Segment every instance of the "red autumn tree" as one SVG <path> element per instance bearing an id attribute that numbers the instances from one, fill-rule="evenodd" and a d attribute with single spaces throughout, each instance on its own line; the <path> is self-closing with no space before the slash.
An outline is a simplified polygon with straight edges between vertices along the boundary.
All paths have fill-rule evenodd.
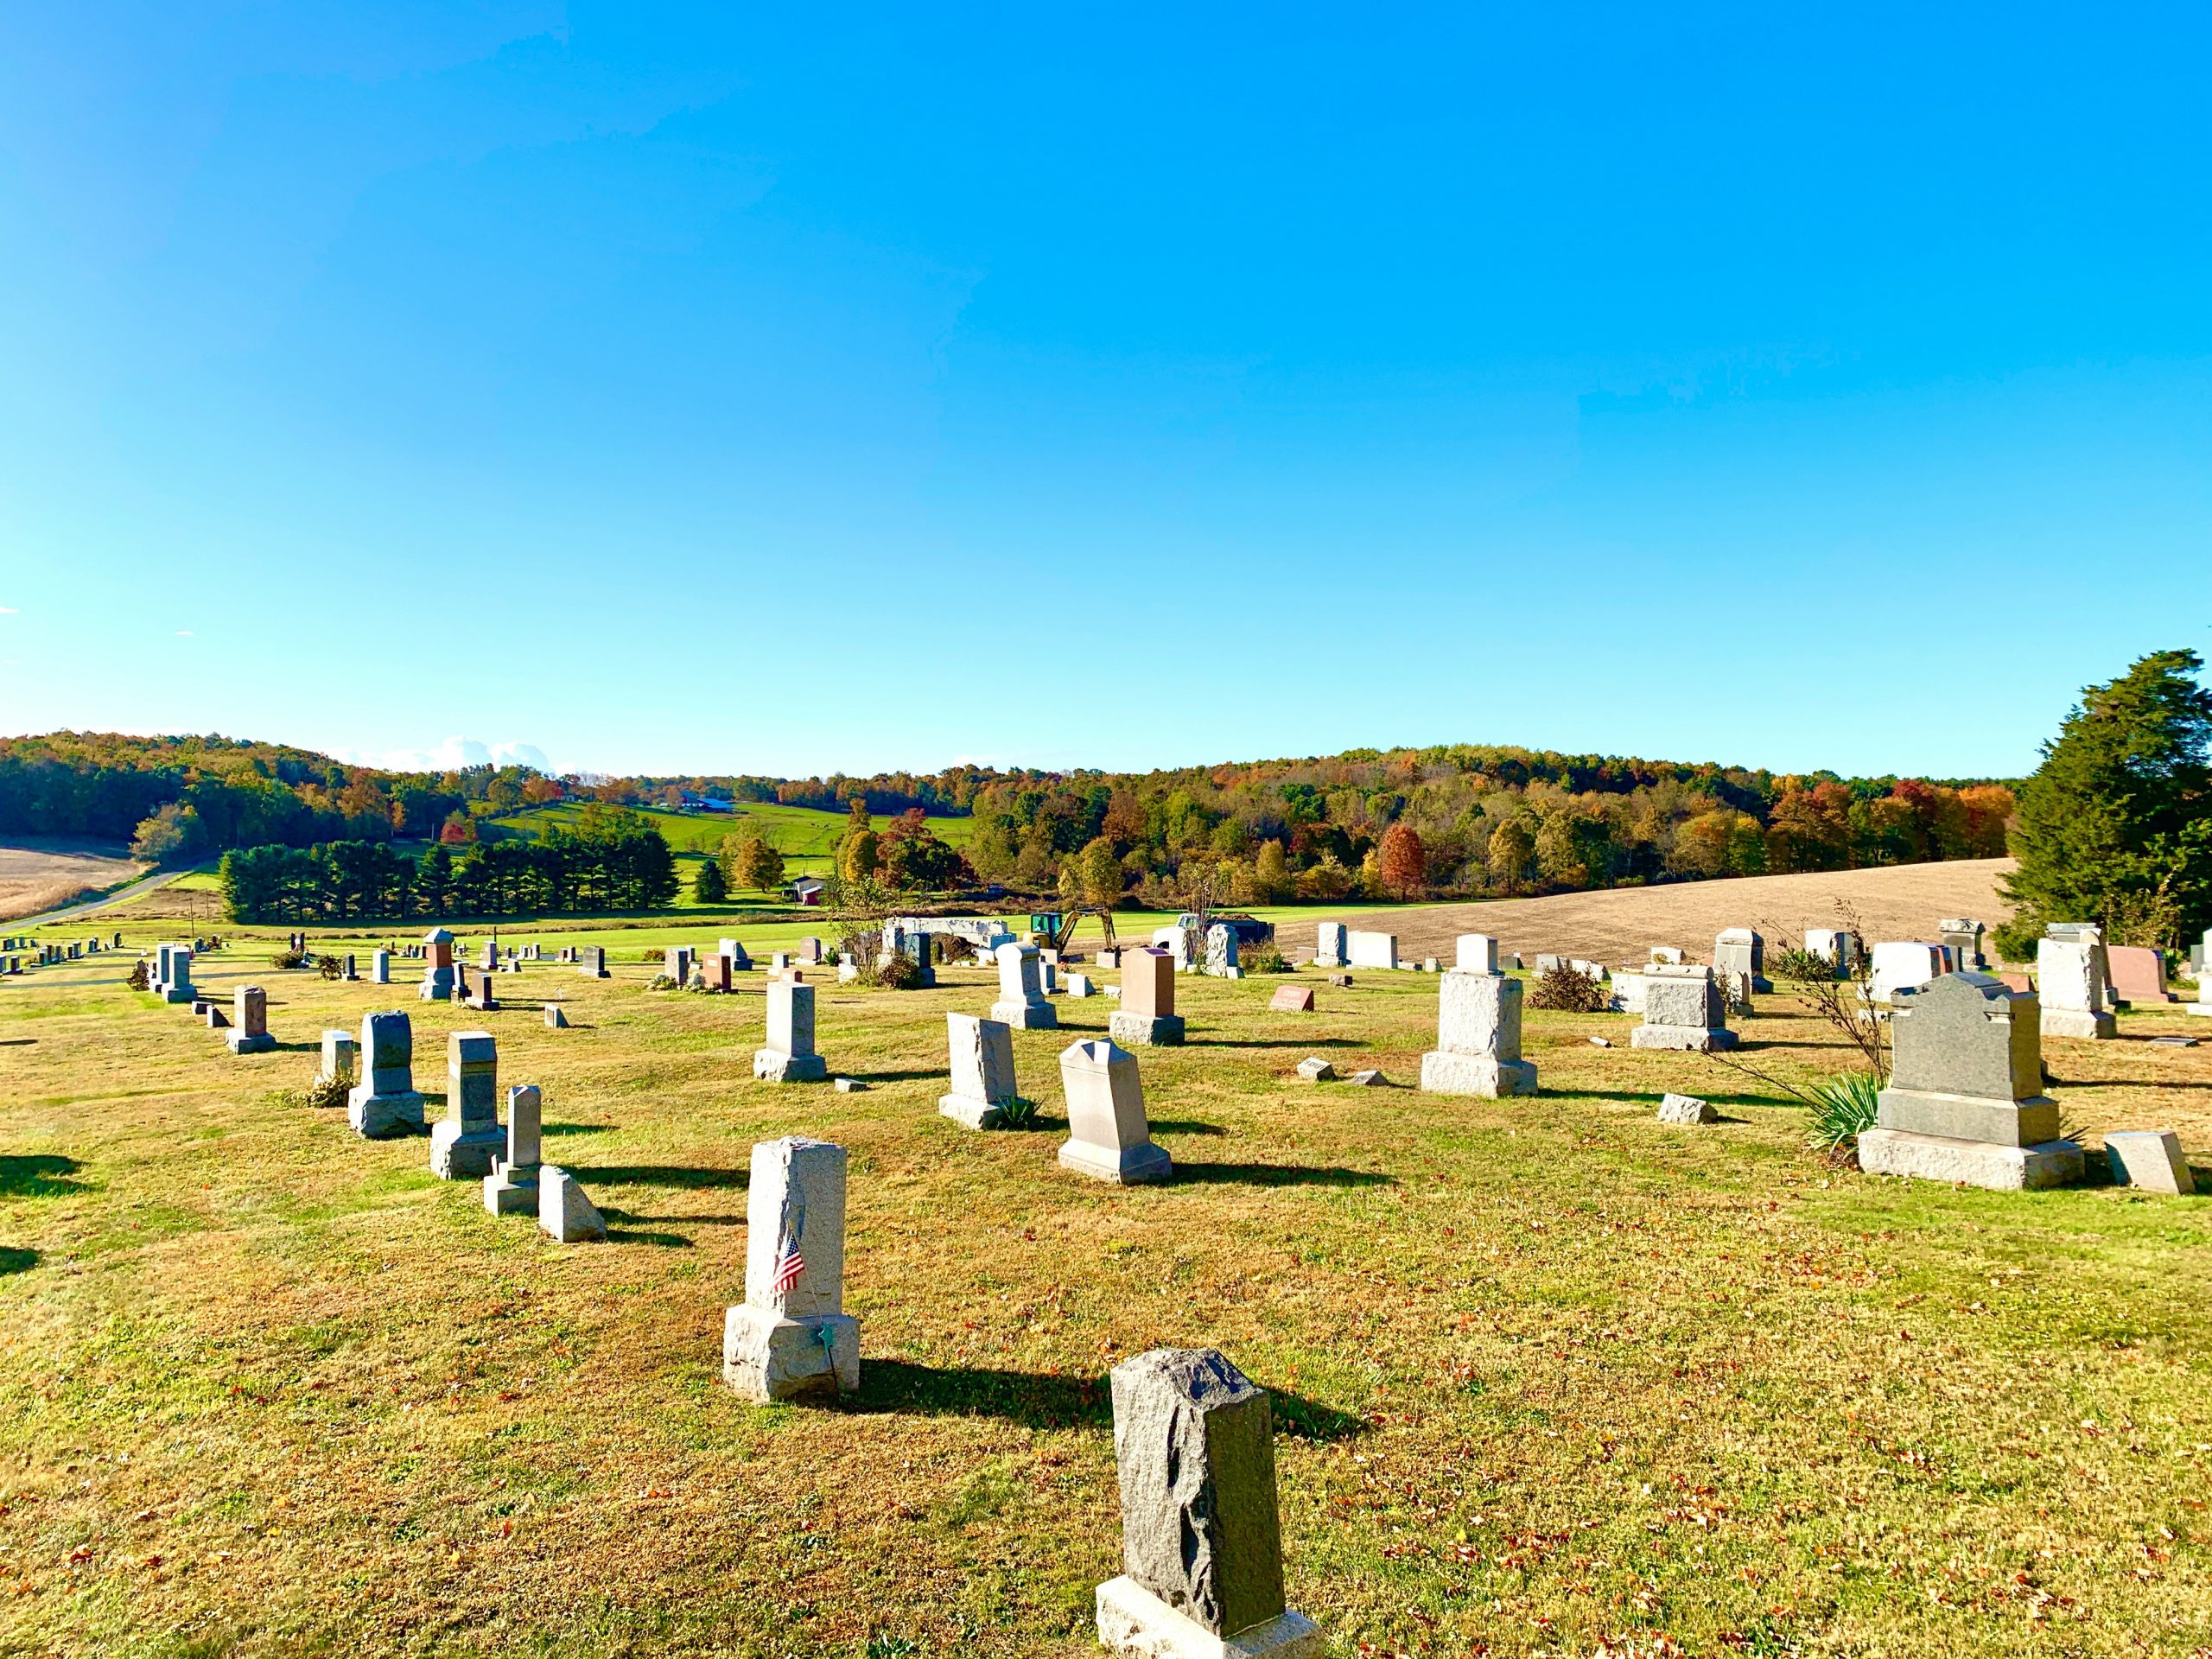
<path id="1" fill-rule="evenodd" d="M 1378 850 L 1378 874 L 1385 889 L 1402 900 L 1419 897 L 1426 885 L 1426 849 L 1417 832 L 1406 823 L 1394 823 L 1384 834 Z"/>

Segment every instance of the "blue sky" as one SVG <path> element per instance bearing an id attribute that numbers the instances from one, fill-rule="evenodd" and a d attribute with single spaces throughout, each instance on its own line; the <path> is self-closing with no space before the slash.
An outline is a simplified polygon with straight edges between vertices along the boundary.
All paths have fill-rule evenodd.
<path id="1" fill-rule="evenodd" d="M 1809 18 L 1761 8 L 648 8 L 485 3 L 12 7 L 0 30 L 0 729 L 221 730 L 391 759 L 525 746 L 563 768 L 798 773 L 981 761 L 1135 767 L 1454 740 L 1937 777 L 2025 771 L 2081 686 L 2212 623 L 2212 140 L 2203 117 L 2203 10 L 1859 9 Z"/>

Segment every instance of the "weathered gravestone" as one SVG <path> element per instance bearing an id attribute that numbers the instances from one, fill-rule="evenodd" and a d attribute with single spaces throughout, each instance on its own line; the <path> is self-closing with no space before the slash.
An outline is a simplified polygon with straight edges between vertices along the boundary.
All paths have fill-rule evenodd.
<path id="1" fill-rule="evenodd" d="M 1501 976 L 1455 969 L 1440 976 L 1440 1047 L 1422 1056 L 1420 1086 L 1424 1091 L 1494 1098 L 1536 1093 L 1537 1068 L 1521 1058 L 1522 982 Z"/>
<path id="2" fill-rule="evenodd" d="M 1042 991 L 1037 949 L 1034 945 L 1011 942 L 1000 946 L 995 953 L 1000 981 L 1000 999 L 991 1006 L 991 1017 L 1013 1027 L 1025 1029 L 1055 1029 L 1058 1025 L 1057 1011 Z"/>
<path id="3" fill-rule="evenodd" d="M 1705 965 L 1654 963 L 1644 972 L 1643 1023 L 1631 1033 L 1631 1046 L 1635 1048 L 1707 1052 L 1735 1047 L 1738 1036 L 1726 1027 L 1723 996 L 1711 969 Z"/>
<path id="4" fill-rule="evenodd" d="M 1830 927 L 1817 927 L 1806 929 L 1804 948 L 1807 954 L 1826 962 L 1837 979 L 1848 976 L 1855 966 L 1859 955 L 1859 943 L 1855 935 L 1846 930 Z"/>
<path id="5" fill-rule="evenodd" d="M 814 987 L 785 980 L 771 980 L 766 988 L 767 1027 L 766 1046 L 754 1053 L 754 1077 L 778 1083 L 820 1082 L 827 1077 L 826 1062 L 814 1051 Z"/>
<path id="6" fill-rule="evenodd" d="M 1237 936 L 1235 930 L 1225 924 L 1215 923 L 1206 930 L 1205 972 L 1211 977 L 1242 978 Z"/>
<path id="7" fill-rule="evenodd" d="M 1664 1096 L 1657 1112 L 1658 1122 L 1680 1126 L 1699 1126 L 1713 1124 L 1719 1121 L 1719 1113 L 1704 1099 L 1669 1092 Z"/>
<path id="8" fill-rule="evenodd" d="M 1745 988 L 1747 993 L 1770 994 L 1774 987 L 1764 969 L 1764 938 L 1754 930 L 1739 927 L 1725 930 L 1716 936 L 1713 966 L 1716 976 L 1726 975 L 1730 982 Z"/>
<path id="9" fill-rule="evenodd" d="M 2212 967 L 2206 964 L 2212 960 L 2212 929 L 2208 929 L 2200 942 L 2192 950 L 2193 964 L 2197 987 L 2196 1001 L 2187 1006 L 2187 1012 L 2194 1016 L 2212 1017 Z"/>
<path id="10" fill-rule="evenodd" d="M 1110 1040 L 1125 1046 L 1159 1046 L 1182 1044 L 1186 1034 L 1185 1020 L 1174 1014 L 1175 991 L 1174 969 L 1172 957 L 1154 948 L 1136 948 L 1122 952 L 1120 1006 L 1109 1017 Z"/>
<path id="11" fill-rule="evenodd" d="M 728 957 L 718 953 L 701 957 L 694 965 L 692 983 L 712 994 L 728 994 L 733 988 L 732 963 Z"/>
<path id="12" fill-rule="evenodd" d="M 234 988 L 232 1026 L 225 1040 L 233 1055 L 264 1052 L 275 1048 L 275 1039 L 267 1030 L 266 995 L 264 988 L 255 985 L 240 985 Z"/>
<path id="13" fill-rule="evenodd" d="M 1136 1059 L 1111 1041 L 1079 1041 L 1063 1052 L 1060 1061 L 1071 1136 L 1058 1150 L 1062 1166 L 1102 1179 L 1125 1185 L 1164 1182 L 1173 1176 L 1169 1154 L 1151 1141 Z"/>
<path id="14" fill-rule="evenodd" d="M 486 1209 L 492 1214 L 533 1214 L 538 1210 L 542 1135 L 542 1096 L 537 1085 L 523 1084 L 512 1087 L 507 1092 L 507 1122 L 502 1148 L 494 1157 L 491 1172 L 484 1178 L 482 1188 Z"/>
<path id="15" fill-rule="evenodd" d="M 604 1242 L 607 1236 L 604 1219 L 572 1173 L 556 1165 L 541 1164 L 537 1191 L 537 1215 L 540 1229 L 560 1243 Z"/>
<path id="16" fill-rule="evenodd" d="M 1123 1574 L 1097 1587 L 1096 1606 L 1100 1643 L 1109 1651 L 1154 1659 L 1319 1659 L 1325 1646 L 1319 1629 L 1285 1603 L 1270 1399 L 1217 1351 L 1161 1349 L 1116 1365 L 1110 1377 L 1123 1539 Z"/>
<path id="17" fill-rule="evenodd" d="M 819 938 L 809 936 L 801 939 L 798 944 L 798 957 L 801 962 L 810 964 L 819 964 L 823 959 L 823 943 Z"/>
<path id="18" fill-rule="evenodd" d="M 378 949 L 372 954 L 372 982 L 381 985 L 391 983 L 391 956 L 389 949 Z"/>
<path id="19" fill-rule="evenodd" d="M 454 936 L 443 927 L 436 927 L 426 933 L 422 942 L 427 953 L 427 968 L 417 993 L 421 1001 L 450 1000 L 454 988 Z"/>
<path id="20" fill-rule="evenodd" d="M 939 1101 L 939 1113 L 976 1130 L 996 1128 L 1004 1121 L 1004 1108 L 1018 1096 L 1011 1029 L 1005 1022 L 957 1013 L 947 1014 L 950 1087 Z"/>
<path id="21" fill-rule="evenodd" d="M 603 947 L 587 946 L 580 948 L 578 973 L 582 976 L 596 979 L 604 979 L 610 976 L 606 963 L 606 953 Z"/>
<path id="22" fill-rule="evenodd" d="M 1071 998 L 1084 999 L 1090 997 L 1096 994 L 1096 987 L 1086 974 L 1072 971 L 1067 977 L 1066 993 Z"/>
<path id="23" fill-rule="evenodd" d="M 1268 1005 L 1271 1011 L 1310 1013 L 1315 1010 L 1315 994 L 1312 986 L 1282 985 L 1274 994 Z"/>
<path id="24" fill-rule="evenodd" d="M 456 1031 L 448 1035 L 448 1116 L 432 1128 L 429 1167 L 441 1179 L 480 1179 L 490 1173 L 503 1143 L 497 1116 L 497 1050 L 493 1034 L 480 1031 Z"/>
<path id="25" fill-rule="evenodd" d="M 1319 1057 L 1309 1057 L 1298 1063 L 1296 1072 L 1300 1078 L 1309 1082 L 1336 1080 L 1338 1075 L 1332 1062 Z"/>
<path id="26" fill-rule="evenodd" d="M 478 1011 L 496 1011 L 499 1006 L 495 988 L 494 970 L 476 967 L 464 967 L 456 970 L 460 977 L 460 999 L 467 1007 Z"/>
<path id="27" fill-rule="evenodd" d="M 1324 968 L 1339 968 L 1346 965 L 1347 937 L 1348 930 L 1344 924 L 1325 922 L 1319 925 L 1319 943 L 1313 965 Z"/>
<path id="28" fill-rule="evenodd" d="M 1892 1072 L 1879 1096 L 1876 1126 L 1858 1136 L 1859 1165 L 1869 1173 L 1910 1175 L 1999 1190 L 2056 1186 L 2079 1179 L 2084 1165 L 2081 1148 L 2060 1137 L 2059 1108 L 2042 1093 L 2039 1014 L 2035 995 L 2013 992 L 1986 975 L 1956 973 L 1940 976 L 1923 989 L 1898 998 L 1892 1010 Z"/>
<path id="29" fill-rule="evenodd" d="M 2133 1186 L 2145 1192 L 2169 1195 L 2191 1195 L 2197 1190 L 2195 1175 L 2182 1151 L 2177 1137 L 2172 1131 L 2107 1131 L 2103 1139 L 2112 1180 L 2117 1185 Z"/>
<path id="30" fill-rule="evenodd" d="M 370 1012 L 364 1016 L 359 1049 L 361 1079 L 348 1094 L 348 1118 L 353 1131 L 367 1138 L 385 1139 L 420 1132 L 424 1127 L 423 1096 L 415 1090 L 411 1071 L 412 1046 L 411 1025 L 404 1011 Z"/>
<path id="31" fill-rule="evenodd" d="M 691 978 L 692 953 L 689 947 L 680 946 L 667 947 L 664 951 L 663 973 L 679 988 L 688 985 Z"/>
<path id="32" fill-rule="evenodd" d="M 543 1022 L 549 1029 L 565 1029 L 569 1027 L 569 1022 L 563 1006 L 556 1002 L 548 1002 L 543 1008 Z"/>
<path id="33" fill-rule="evenodd" d="M 2053 929 L 2037 942 L 2037 982 L 2043 1035 L 2107 1040 L 2116 1036 L 2116 1023 L 2111 1007 L 2106 947 L 2093 930 L 2068 930 L 2071 937 L 2056 937 Z"/>
<path id="34" fill-rule="evenodd" d="M 1982 923 L 1972 918 L 1958 918 L 1940 919 L 1938 930 L 1940 942 L 1953 951 L 1955 962 L 1959 968 L 1978 971 L 1986 965 L 1983 954 L 1982 943 L 1986 930 Z"/>
<path id="35" fill-rule="evenodd" d="M 316 1079 L 318 1084 L 330 1085 L 344 1083 L 350 1087 L 354 1079 L 356 1063 L 356 1043 L 352 1033 L 341 1028 L 323 1030 L 321 1040 L 321 1065 Z"/>
<path id="36" fill-rule="evenodd" d="M 162 947 L 164 965 L 159 979 L 159 990 L 163 1001 L 169 1004 L 191 1003 L 195 996 L 191 977 L 194 953 L 189 946 L 182 944 L 172 944 Z"/>
<path id="37" fill-rule="evenodd" d="M 741 942 L 734 938 L 721 938 L 718 944 L 718 953 L 730 959 L 733 973 L 749 972 L 752 966 L 749 956 Z"/>
<path id="38" fill-rule="evenodd" d="M 795 1136 L 753 1146 L 751 1157 L 745 1301 L 727 1310 L 723 1350 L 723 1378 L 740 1395 L 763 1403 L 818 1395 L 851 1394 L 860 1387 L 859 1323 L 842 1310 L 847 1159 L 842 1146 Z"/>

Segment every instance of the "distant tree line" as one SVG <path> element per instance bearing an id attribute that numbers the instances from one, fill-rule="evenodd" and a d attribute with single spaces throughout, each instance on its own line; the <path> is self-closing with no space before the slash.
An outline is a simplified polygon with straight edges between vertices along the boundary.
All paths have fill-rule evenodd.
<path id="1" fill-rule="evenodd" d="M 411 860 L 383 842 L 347 840 L 302 849 L 274 844 L 232 850 L 221 861 L 219 877 L 229 916 L 241 923 L 383 922 L 456 916 L 534 916 L 652 910 L 670 905 L 678 888 L 674 857 L 660 832 L 638 813 L 589 807 L 579 829 L 550 828 L 542 838 L 488 841 L 458 849 L 440 842 Z"/>

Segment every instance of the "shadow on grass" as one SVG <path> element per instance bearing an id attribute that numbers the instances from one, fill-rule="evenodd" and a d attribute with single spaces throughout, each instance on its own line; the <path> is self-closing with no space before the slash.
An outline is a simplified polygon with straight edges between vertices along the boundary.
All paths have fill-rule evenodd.
<path id="1" fill-rule="evenodd" d="M 1543 1093 L 1559 1098 L 1583 1098 L 1647 1106 L 1656 1112 L 1666 1091 L 1611 1090 L 1566 1087 L 1547 1088 Z M 1697 1096 L 1714 1105 L 1778 1107 L 1808 1109 L 1803 1103 L 1783 1096 L 1770 1096 L 1738 1092 L 1724 1093 L 1697 1091 Z"/>
<path id="2" fill-rule="evenodd" d="M 38 1252 L 26 1248 L 14 1247 L 0 1247 L 0 1277 L 26 1271 L 35 1266 L 41 1259 Z"/>
<path id="3" fill-rule="evenodd" d="M 869 1359 L 862 1364 L 860 1392 L 844 1403 L 845 1410 L 864 1414 L 903 1413 L 928 1415 L 995 1417 L 1034 1429 L 1086 1427 L 1110 1430 L 1113 1412 L 1109 1384 L 1103 1376 L 1058 1376 L 978 1368 L 943 1368 L 905 1361 Z M 1294 1394 L 1269 1390 L 1277 1428 L 1302 1439 L 1325 1443 L 1360 1434 L 1369 1427 L 1361 1418 Z"/>
<path id="4" fill-rule="evenodd" d="M 1267 1187 L 1317 1185 L 1351 1188 L 1396 1184 L 1394 1177 L 1383 1173 L 1331 1166 L 1176 1161 L 1173 1168 L 1173 1185 L 1237 1184 Z"/>
<path id="5" fill-rule="evenodd" d="M 24 1046 L 35 1045 L 37 1039 L 26 1037 L 9 1039 L 0 1039 L 0 1046 Z"/>
<path id="6" fill-rule="evenodd" d="M 45 1197 L 84 1191 L 82 1184 L 67 1179 L 80 1168 L 76 1160 L 60 1154 L 11 1154 L 0 1157 L 0 1197 Z"/>
<path id="7" fill-rule="evenodd" d="M 2045 1086 L 2075 1090 L 2126 1088 L 2152 1089 L 2161 1093 L 2183 1091 L 2212 1091 L 2212 1083 L 2179 1081 L 2159 1078 L 2120 1078 L 2089 1080 L 2067 1080 L 2046 1073 Z"/>
<path id="8" fill-rule="evenodd" d="M 1201 1136 L 1224 1137 L 1229 1132 L 1217 1126 L 1194 1121 L 1152 1118 L 1148 1120 L 1148 1128 L 1154 1132 Z"/>
<path id="9" fill-rule="evenodd" d="M 588 1185 L 643 1185 L 685 1190 L 745 1189 L 749 1184 L 749 1170 L 675 1166 L 564 1166 L 574 1178 Z"/>
<path id="10" fill-rule="evenodd" d="M 683 1234 L 635 1226 L 619 1226 L 618 1223 L 652 1223 L 660 1218 L 638 1216 L 617 1208 L 603 1206 L 600 1209 L 602 1218 L 607 1224 L 607 1236 L 608 1242 L 619 1243 L 642 1243 L 666 1249 L 694 1249 L 692 1241 Z"/>
<path id="11" fill-rule="evenodd" d="M 541 1137 L 556 1137 L 600 1135 L 611 1132 L 611 1125 L 562 1124 L 543 1124 L 541 1128 Z"/>
<path id="12" fill-rule="evenodd" d="M 1358 1048 L 1365 1046 L 1358 1039 L 1345 1038 L 1306 1038 L 1239 1039 L 1186 1039 L 1185 1047 L 1219 1047 L 1240 1049 L 1274 1049 Z"/>
<path id="13" fill-rule="evenodd" d="M 842 1074 L 868 1084 L 888 1084 L 940 1077 L 947 1074 L 943 1071 L 925 1068 L 903 1071 L 854 1071 Z"/>

